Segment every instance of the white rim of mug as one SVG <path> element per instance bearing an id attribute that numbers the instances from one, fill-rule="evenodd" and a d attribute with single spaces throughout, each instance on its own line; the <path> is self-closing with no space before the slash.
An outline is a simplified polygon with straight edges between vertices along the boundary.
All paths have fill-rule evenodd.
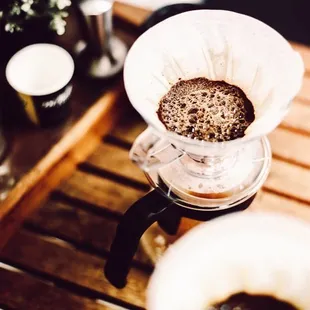
<path id="1" fill-rule="evenodd" d="M 109 1 L 93 0 L 95 1 L 83 0 L 79 5 L 80 8 L 83 13 L 87 16 L 98 16 L 100 15 L 108 12 L 111 11 L 111 10 L 113 6 L 113 1 Z"/>
<path id="2" fill-rule="evenodd" d="M 74 61 L 70 54 L 63 48 L 59 46 L 54 44 L 42 43 L 35 44 L 29 45 L 23 48 L 13 55 L 10 59 L 6 67 L 6 78 L 11 87 L 16 91 L 23 94 L 31 96 L 42 96 L 52 94 L 60 90 L 68 84 L 71 80 L 74 73 L 75 66 Z M 30 52 L 28 51 L 37 48 L 48 48 L 60 51 L 67 62 L 70 69 L 66 72 L 64 72 L 63 77 L 59 79 L 47 90 L 46 89 L 42 90 L 38 89 L 39 90 L 33 90 L 29 91 L 18 83 L 16 83 L 15 78 L 16 72 L 12 72 L 12 67 L 17 59 L 22 56 L 25 52 Z"/>

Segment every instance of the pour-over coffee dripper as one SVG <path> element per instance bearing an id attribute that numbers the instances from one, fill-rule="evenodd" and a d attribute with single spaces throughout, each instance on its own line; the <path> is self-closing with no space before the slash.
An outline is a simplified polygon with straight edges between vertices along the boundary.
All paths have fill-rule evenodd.
<path id="1" fill-rule="evenodd" d="M 167 234 L 177 234 L 182 216 L 198 220 L 208 220 L 230 212 L 243 210 L 249 206 L 268 175 L 271 159 L 271 151 L 266 135 L 278 125 L 286 113 L 293 98 L 297 93 L 301 85 L 304 68 L 300 55 L 295 52 L 284 38 L 270 27 L 251 17 L 227 11 L 199 10 L 181 14 L 168 19 L 155 26 L 146 32 L 135 42 L 128 55 L 125 65 L 124 77 L 126 90 L 132 104 L 150 126 L 137 138 L 129 155 L 145 172 L 151 184 L 155 189 L 130 207 L 120 222 L 105 270 L 106 277 L 117 287 L 123 287 L 126 282 L 126 277 L 141 236 L 155 221 Z M 213 143 L 191 139 L 166 130 L 157 115 L 158 106 L 161 98 L 169 91 L 170 87 L 181 79 L 185 80 L 197 77 L 205 77 L 211 80 L 223 81 L 241 88 L 254 106 L 255 120 L 247 129 L 244 137 L 231 141 Z"/>

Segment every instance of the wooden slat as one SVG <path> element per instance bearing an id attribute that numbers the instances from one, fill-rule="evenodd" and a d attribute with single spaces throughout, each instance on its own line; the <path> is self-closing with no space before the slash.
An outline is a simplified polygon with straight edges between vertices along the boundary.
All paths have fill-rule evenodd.
<path id="1" fill-rule="evenodd" d="M 291 42 L 292 45 L 295 50 L 300 53 L 303 59 L 305 66 L 306 71 L 310 71 L 310 48 L 308 46 L 294 42 Z"/>
<path id="2" fill-rule="evenodd" d="M 24 198 L 14 210 L 0 222 L 0 228 L 1 232 L 0 239 L 0 251 L 4 247 L 6 243 L 26 218 L 39 207 L 42 205 L 46 198 L 53 189 L 58 185 L 60 181 L 68 177 L 75 169 L 76 165 L 69 156 L 68 158 L 60 163 L 56 165 L 48 175 Z M 87 151 L 87 147 L 83 150 Z"/>
<path id="3" fill-rule="evenodd" d="M 137 27 L 139 27 L 146 19 L 151 13 L 151 11 L 143 8 L 134 6 L 116 1 L 115 1 L 113 9 L 114 9 L 114 15 L 124 20 Z"/>
<path id="4" fill-rule="evenodd" d="M 113 92 L 104 96 L 93 106 L 73 129 L 71 138 L 66 138 L 54 147 L 50 154 L 51 158 L 48 156 L 39 163 L 37 167 L 32 170 L 30 174 L 25 177 L 25 184 L 22 180 L 11 193 L 7 200 L 1 204 L 0 213 L 0 250 L 14 232 L 27 216 L 41 205 L 48 195 L 63 179 L 68 177 L 76 168 L 77 164 L 86 159 L 100 143 L 102 136 L 106 134 L 116 120 L 118 116 L 116 112 L 121 104 L 121 100 L 114 104 L 119 95 Z M 29 191 L 30 187 L 34 186 L 33 190 Z M 12 196 L 16 192 L 18 197 Z M 86 130 L 82 134 L 81 130 Z M 64 154 L 64 147 L 66 151 Z M 90 118 L 94 121 L 93 123 Z"/>
<path id="5" fill-rule="evenodd" d="M 76 170 L 71 178 L 62 183 L 58 190 L 70 197 L 79 199 L 99 207 L 122 215 L 132 203 L 143 196 L 145 192 L 135 189 L 129 187 L 107 179 L 95 176 L 91 174 Z"/>
<path id="6" fill-rule="evenodd" d="M 304 76 L 302 87 L 300 91 L 297 96 L 299 98 L 304 101 L 310 101 L 310 77 L 306 75 L 307 76 Z"/>
<path id="7" fill-rule="evenodd" d="M 271 143 L 272 151 L 275 157 L 288 161 L 288 162 L 303 165 L 306 167 L 310 167 L 310 158 L 309 154 L 310 150 L 310 137 L 290 131 L 282 128 L 278 128 L 269 135 L 269 139 Z"/>
<path id="8" fill-rule="evenodd" d="M 122 119 L 118 126 L 115 127 L 112 132 L 112 136 L 131 145 L 139 134 L 145 130 L 147 126 L 146 124 L 138 114 L 138 113 L 133 110 L 125 116 L 127 117 L 122 118 Z"/>
<path id="9" fill-rule="evenodd" d="M 298 102 L 298 100 L 295 100 L 291 107 L 289 112 L 288 114 L 283 121 L 282 124 L 283 125 L 298 131 L 310 134 L 310 104 L 309 106 L 303 103 Z"/>
<path id="10" fill-rule="evenodd" d="M 303 201 L 306 203 L 310 203 L 310 174 L 308 169 L 291 164 L 275 159 L 273 159 L 271 171 L 269 176 L 267 180 L 264 185 L 267 189 L 286 196 L 292 197 L 297 200 Z"/>
<path id="11" fill-rule="evenodd" d="M 264 186 L 269 190 L 274 191 L 282 195 L 292 197 L 297 200 L 301 200 L 307 203 L 310 203 L 310 192 L 309 188 L 310 180 L 310 175 L 309 170 L 299 166 L 285 162 L 281 160 L 274 158 L 272 164 L 271 172 Z M 92 198 L 88 198 L 86 193 L 81 195 L 79 192 L 76 194 L 80 199 L 88 201 L 92 201 Z M 307 161 L 305 155 L 299 155 L 298 159 L 304 162 Z M 286 155 L 288 159 L 293 154 L 292 150 Z M 119 210 L 123 210 L 126 206 L 121 205 Z M 127 207 L 130 205 L 128 203 Z"/>
<path id="12" fill-rule="evenodd" d="M 99 303 L 93 300 L 73 294 L 65 290 L 58 288 L 50 283 L 38 279 L 25 273 L 17 271 L 4 269 L 3 267 L 0 267 L 0 304 L 15 309 L 25 309 L 33 310 L 37 309 L 48 310 L 56 310 L 54 309 L 64 310 L 116 310 L 116 306 L 108 306 L 108 303 Z"/>
<path id="13" fill-rule="evenodd" d="M 105 254 L 109 251 L 112 242 L 114 238 L 118 221 L 112 218 L 108 218 L 97 215 L 91 212 L 80 209 L 58 201 L 49 201 L 45 206 L 41 208 L 26 221 L 26 224 L 31 227 L 50 235 L 65 240 L 89 251 L 90 250 Z M 150 266 L 150 262 L 142 248 L 139 248 L 135 257 L 136 260 Z"/>
<path id="14" fill-rule="evenodd" d="M 78 251 L 64 243 L 45 238 L 41 238 L 36 235 L 26 232 L 20 231 L 13 237 L 1 253 L 0 257 L 5 263 L 9 263 L 17 266 L 21 269 L 30 270 L 39 274 L 47 279 L 51 278 L 54 281 L 63 281 L 69 286 L 78 286 L 91 291 L 99 296 L 108 296 L 136 306 L 143 307 L 145 302 L 144 295 L 148 280 L 148 275 L 138 269 L 132 268 L 129 275 L 127 286 L 121 290 L 115 288 L 106 280 L 103 274 L 103 267 L 106 261 L 101 258 Z"/>
<path id="15" fill-rule="evenodd" d="M 119 96 L 115 89 L 114 92 L 110 92 L 102 97 L 82 118 L 50 151 L 31 171 L 20 180 L 16 186 L 10 193 L 6 200 L 2 203 L 0 211 L 0 220 L 17 204 L 19 200 L 43 178 L 53 166 L 59 162 L 85 135 L 85 133 L 89 132 L 95 124 L 97 124 L 105 114 L 109 112 L 115 103 L 116 99 Z"/>
<path id="16" fill-rule="evenodd" d="M 129 158 L 129 154 L 128 150 L 122 148 L 108 143 L 102 143 L 88 159 L 87 163 L 102 170 L 107 171 L 116 175 L 122 176 L 141 183 L 148 184 L 148 182 L 142 170 L 138 168 L 135 164 L 133 164 Z"/>
<path id="17" fill-rule="evenodd" d="M 258 211 L 275 212 L 283 214 L 291 215 L 309 222 L 310 224 L 310 206 L 307 205 L 294 200 L 289 199 L 264 191 L 260 191 L 248 210 L 251 211 Z"/>

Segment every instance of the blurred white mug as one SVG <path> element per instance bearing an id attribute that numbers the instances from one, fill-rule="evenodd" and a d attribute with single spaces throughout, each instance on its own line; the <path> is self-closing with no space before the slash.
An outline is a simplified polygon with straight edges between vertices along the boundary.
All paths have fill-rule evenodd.
<path id="1" fill-rule="evenodd" d="M 252 309 L 239 307 L 217 306 L 236 294 L 243 293 L 256 296 L 269 296 L 278 301 L 286 302 L 294 307 L 282 309 L 310 309 L 310 226 L 303 222 L 291 217 L 269 213 L 256 213 L 252 212 L 228 215 L 213 221 L 199 225 L 188 233 L 169 248 L 156 267 L 149 284 L 147 292 L 147 310 L 177 310 L 242 309 Z"/>

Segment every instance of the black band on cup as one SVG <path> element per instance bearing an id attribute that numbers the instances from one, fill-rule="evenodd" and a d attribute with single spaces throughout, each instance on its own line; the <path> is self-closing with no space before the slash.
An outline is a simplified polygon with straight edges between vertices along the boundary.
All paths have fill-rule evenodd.
<path id="1" fill-rule="evenodd" d="M 69 84 L 62 88 L 58 91 L 51 94 L 39 96 L 32 96 L 26 95 L 22 93 L 18 93 L 19 98 L 22 100 L 25 113 L 31 122 L 35 124 L 43 127 L 53 125 L 58 123 L 62 121 L 67 118 L 70 112 L 70 108 L 68 100 L 72 92 L 72 86 L 73 85 Z"/>

